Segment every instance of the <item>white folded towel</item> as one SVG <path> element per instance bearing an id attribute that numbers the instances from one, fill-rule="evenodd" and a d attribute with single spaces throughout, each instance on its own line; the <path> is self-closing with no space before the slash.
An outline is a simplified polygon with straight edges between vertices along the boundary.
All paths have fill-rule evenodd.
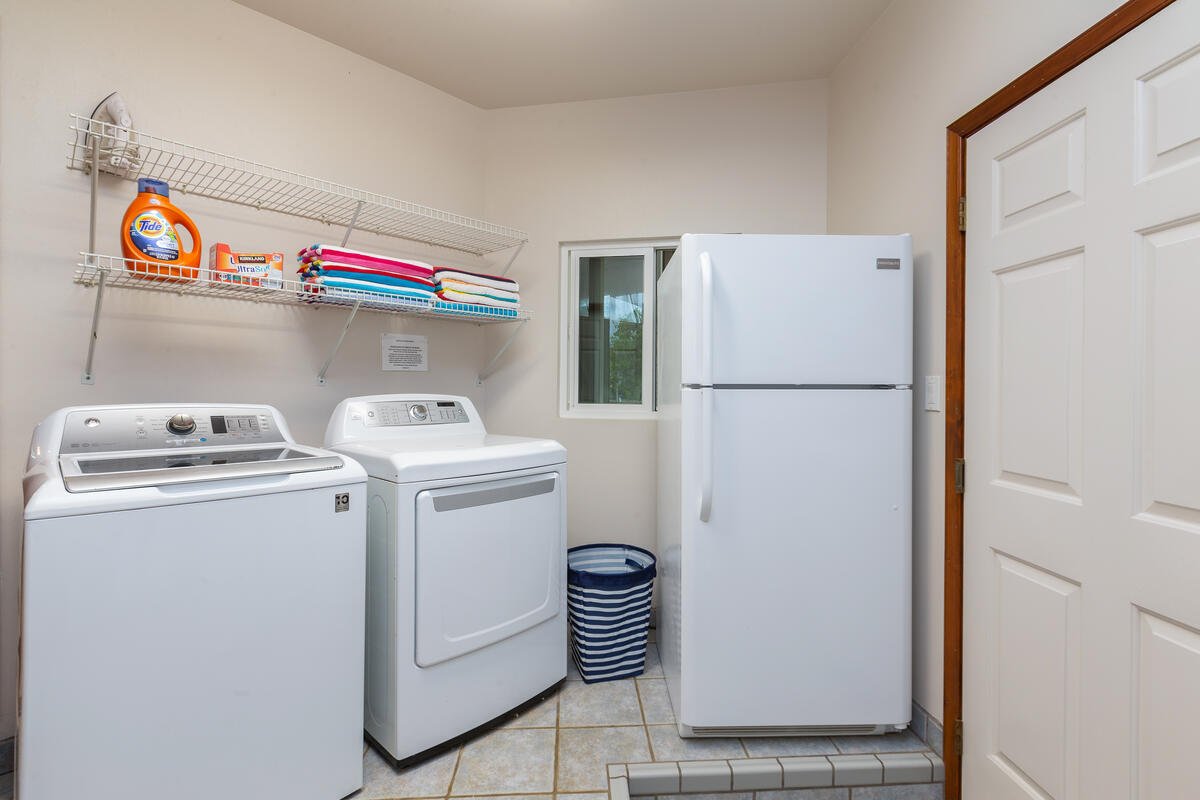
<path id="1" fill-rule="evenodd" d="M 471 294 L 481 294 L 497 299 L 519 302 L 519 293 L 496 288 L 476 283 L 471 283 L 448 278 L 438 280 L 438 286 L 444 289 Z"/>
<path id="2" fill-rule="evenodd" d="M 434 280 L 439 281 L 443 279 L 448 279 L 485 286 L 510 292 L 519 292 L 519 284 L 514 280 L 443 268 L 435 269 Z"/>
<path id="3" fill-rule="evenodd" d="M 443 288 L 437 293 L 438 297 L 450 302 L 480 305 L 505 309 L 515 310 L 519 305 L 513 302 L 495 299 L 481 295 L 465 293 Z"/>

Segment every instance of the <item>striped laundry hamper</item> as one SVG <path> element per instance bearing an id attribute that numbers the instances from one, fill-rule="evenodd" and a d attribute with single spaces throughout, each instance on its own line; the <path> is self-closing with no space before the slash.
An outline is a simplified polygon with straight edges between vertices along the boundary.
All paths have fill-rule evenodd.
<path id="1" fill-rule="evenodd" d="M 616 680 L 638 675 L 644 672 L 653 585 L 656 574 L 656 557 L 648 551 L 631 545 L 613 544 L 591 544 L 568 549 L 568 606 L 573 658 L 585 683 Z"/>

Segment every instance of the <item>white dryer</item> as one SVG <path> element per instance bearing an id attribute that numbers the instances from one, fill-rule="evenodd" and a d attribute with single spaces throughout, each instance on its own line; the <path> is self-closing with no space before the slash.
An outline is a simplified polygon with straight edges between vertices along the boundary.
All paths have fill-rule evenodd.
<path id="1" fill-rule="evenodd" d="M 361 787 L 365 530 L 365 474 L 355 462 L 332 452 L 296 445 L 278 411 L 263 405 L 172 404 L 67 408 L 50 415 L 34 432 L 25 480 L 17 796 L 25 800 L 158 800 L 254 799 L 337 800 Z"/>
<path id="2" fill-rule="evenodd" d="M 507 713 L 550 692 L 565 678 L 567 666 L 565 478 L 566 451 L 557 441 L 489 435 L 471 401 L 463 397 L 427 395 L 388 395 L 349 398 L 336 407 L 327 429 L 325 446 L 358 460 L 368 472 L 367 639 L 365 727 L 369 739 L 397 764 L 409 763 L 505 717 Z"/>

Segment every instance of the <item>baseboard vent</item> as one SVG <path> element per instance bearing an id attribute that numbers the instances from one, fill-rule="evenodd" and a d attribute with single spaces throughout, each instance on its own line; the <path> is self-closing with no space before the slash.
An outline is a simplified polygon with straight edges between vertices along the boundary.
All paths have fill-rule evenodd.
<path id="1" fill-rule="evenodd" d="M 697 726 L 690 729 L 692 735 L 704 737 L 753 737 L 766 736 L 777 737 L 800 736 L 853 735 L 867 735 L 882 732 L 885 727 L 872 725 L 834 725 L 832 726 L 771 726 L 749 727 L 717 726 Z"/>

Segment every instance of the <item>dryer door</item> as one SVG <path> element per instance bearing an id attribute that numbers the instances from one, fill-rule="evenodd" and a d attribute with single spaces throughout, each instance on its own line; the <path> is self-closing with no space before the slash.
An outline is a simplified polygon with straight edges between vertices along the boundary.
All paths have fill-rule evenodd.
<path id="1" fill-rule="evenodd" d="M 416 495 L 416 664 L 428 667 L 494 643 L 528 629 L 558 614 L 563 583 L 562 478 L 557 472 L 422 491 Z"/>

